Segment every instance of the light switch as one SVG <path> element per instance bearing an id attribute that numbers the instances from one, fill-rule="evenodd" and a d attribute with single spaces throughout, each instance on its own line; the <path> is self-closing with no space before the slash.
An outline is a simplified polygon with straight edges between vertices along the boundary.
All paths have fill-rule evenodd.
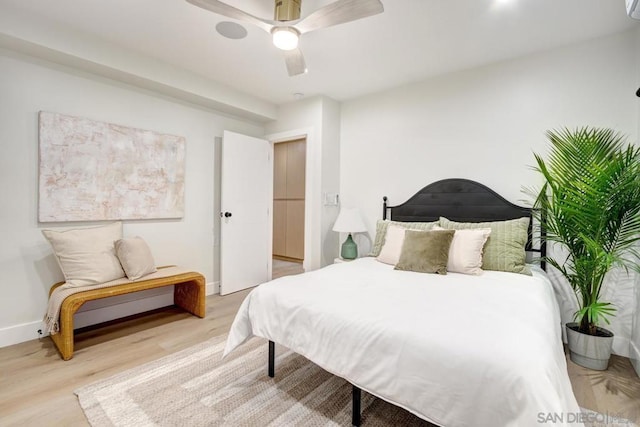
<path id="1" fill-rule="evenodd" d="M 324 193 L 324 205 L 327 206 L 338 206 L 339 202 L 339 197 L 338 193 Z"/>

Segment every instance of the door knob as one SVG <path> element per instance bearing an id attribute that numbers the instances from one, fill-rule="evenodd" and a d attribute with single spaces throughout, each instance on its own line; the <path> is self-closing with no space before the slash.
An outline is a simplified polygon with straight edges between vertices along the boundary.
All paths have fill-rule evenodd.
<path id="1" fill-rule="evenodd" d="M 230 212 L 224 212 L 224 217 L 228 218 L 232 216 L 232 213 Z M 221 213 L 221 216 L 223 216 L 223 213 Z"/>

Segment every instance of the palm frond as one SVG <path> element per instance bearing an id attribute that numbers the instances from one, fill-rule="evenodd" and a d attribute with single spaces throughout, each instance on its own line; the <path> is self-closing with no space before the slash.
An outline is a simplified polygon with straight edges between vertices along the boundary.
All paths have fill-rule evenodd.
<path id="1" fill-rule="evenodd" d="M 568 258 L 561 263 L 547 256 L 547 261 L 567 278 L 575 293 L 581 308 L 577 313 L 582 319 L 581 324 L 587 324 L 595 331 L 595 323 L 606 321 L 615 311 L 608 303 L 600 301 L 600 293 L 605 275 L 614 265 L 640 271 L 638 262 L 640 253 L 637 248 L 640 237 L 640 149 L 626 143 L 624 137 L 612 130 L 585 127 L 572 130 L 566 128 L 546 132 L 551 148 L 546 160 L 534 152 L 535 164 L 534 169 L 542 175 L 544 183 L 538 192 L 529 191 L 535 197 L 534 206 L 538 222 L 545 229 L 548 241 L 561 243 L 569 253 Z"/>

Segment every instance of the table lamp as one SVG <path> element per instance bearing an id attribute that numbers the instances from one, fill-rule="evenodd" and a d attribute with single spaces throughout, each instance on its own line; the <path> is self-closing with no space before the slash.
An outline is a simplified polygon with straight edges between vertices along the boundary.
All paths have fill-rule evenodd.
<path id="1" fill-rule="evenodd" d="M 352 233 L 361 232 L 365 232 L 366 228 L 363 222 L 358 209 L 356 208 L 342 208 L 333 227 L 333 231 L 349 233 L 347 238 L 342 245 L 341 252 L 341 258 L 351 260 L 357 258 L 357 246 L 352 237 Z"/>

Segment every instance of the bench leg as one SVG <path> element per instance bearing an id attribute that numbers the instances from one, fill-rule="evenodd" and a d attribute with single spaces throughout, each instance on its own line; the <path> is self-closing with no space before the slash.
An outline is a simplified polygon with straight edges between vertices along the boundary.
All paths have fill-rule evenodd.
<path id="1" fill-rule="evenodd" d="M 69 309 L 65 307 L 62 307 L 59 320 L 59 332 L 54 335 L 50 335 L 51 338 L 61 355 L 62 359 L 66 361 L 69 360 L 73 357 L 74 349 L 74 331 L 73 316 L 77 308 Z"/>
<path id="2" fill-rule="evenodd" d="M 204 318 L 206 313 L 206 294 L 204 278 L 205 277 L 174 285 L 174 303 L 178 306 L 200 318 Z"/>

